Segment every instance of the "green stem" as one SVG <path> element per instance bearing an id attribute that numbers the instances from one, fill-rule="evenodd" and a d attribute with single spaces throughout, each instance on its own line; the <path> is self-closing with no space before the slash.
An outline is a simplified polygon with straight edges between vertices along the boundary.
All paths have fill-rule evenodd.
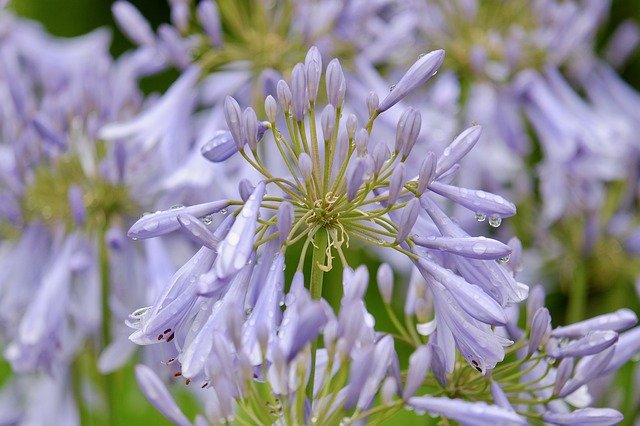
<path id="1" fill-rule="evenodd" d="M 99 261 L 101 290 L 102 326 L 101 331 L 102 345 L 102 349 L 106 348 L 111 341 L 111 312 L 109 304 L 110 290 L 110 269 L 108 249 L 106 239 L 107 226 L 105 221 L 104 225 L 101 229 L 99 236 Z M 103 384 L 106 412 L 106 425 L 116 425 L 116 410 L 115 405 L 117 400 L 115 389 L 114 373 L 103 375 Z"/>
<path id="2" fill-rule="evenodd" d="M 583 266 L 578 266 L 575 271 L 573 282 L 570 284 L 567 319 L 567 323 L 573 323 L 584 319 L 586 309 L 587 293 L 588 292 L 587 285 L 587 279 L 584 268 Z"/>
<path id="3" fill-rule="evenodd" d="M 325 228 L 320 228 L 314 235 L 313 242 L 314 248 L 312 256 L 312 261 L 310 279 L 310 292 L 313 299 L 318 300 L 321 298 L 324 275 L 323 266 L 326 259 L 326 252 L 328 244 L 328 235 Z M 311 350 L 311 370 L 307 387 L 307 395 L 310 402 L 313 400 L 313 393 L 315 369 L 316 351 L 318 342 L 317 339 L 312 343 Z"/>

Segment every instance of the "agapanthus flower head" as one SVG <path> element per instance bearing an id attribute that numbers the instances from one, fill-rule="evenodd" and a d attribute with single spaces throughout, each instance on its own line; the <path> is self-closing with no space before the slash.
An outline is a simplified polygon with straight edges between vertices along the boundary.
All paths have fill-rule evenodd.
<path id="1" fill-rule="evenodd" d="M 180 269 L 150 307 L 132 313 L 133 341 L 142 344 L 167 342 L 179 348 L 180 373 L 189 380 L 215 389 L 223 419 L 231 415 L 229 399 L 246 397 L 245 391 L 257 385 L 245 382 L 245 377 L 267 380 L 282 407 L 271 414 L 278 418 L 283 411 L 301 417 L 300 405 L 288 406 L 285 400 L 299 404 L 310 399 L 311 419 L 368 409 L 379 388 L 388 402 L 399 394 L 400 379 L 392 337 L 375 335 L 374 322 L 363 302 L 369 275 L 365 267 L 353 268 L 349 261 L 351 245 L 358 244 L 399 252 L 413 263 L 424 279 L 420 303 L 425 303 L 426 292 L 433 296 L 435 333 L 427 338 L 412 331 L 408 339 L 418 345 L 431 341 L 427 354 L 418 353 L 417 358 L 429 357 L 445 376 L 459 366 L 456 354 L 459 350 L 472 370 L 485 375 L 501 361 L 512 341 L 497 334 L 493 327 L 507 325 L 506 306 L 524 300 L 528 287 L 517 282 L 506 266 L 512 247 L 487 237 L 472 237 L 450 219 L 438 205 L 441 196 L 467 208 L 469 216 L 485 215 L 493 228 L 515 213 L 515 205 L 497 195 L 451 184 L 458 163 L 479 139 L 482 130 L 477 125 L 462 133 L 440 157 L 430 152 L 414 176 L 408 167 L 421 125 L 420 111 L 409 107 L 398 121 L 395 142 L 376 138 L 372 130 L 378 118 L 435 74 L 443 59 L 444 51 L 434 51 L 420 57 L 390 93 L 366 97 L 370 118 L 362 124 L 346 108 L 348 93 L 339 60 L 330 60 L 325 74 L 327 106 L 316 102 L 320 63 L 312 47 L 305 63 L 296 64 L 290 81 L 277 83 L 279 107 L 271 95 L 265 101 L 266 120 L 260 122 L 252 108 L 243 109 L 235 99 L 226 97 L 223 111 L 228 131 L 214 135 L 217 142 L 206 146 L 202 154 L 213 163 L 239 156 L 262 177 L 257 181 L 239 181 L 239 199 L 225 199 L 192 206 L 173 208 L 141 218 L 129 231 L 131 237 L 143 239 L 181 230 L 204 246 Z M 337 317 L 321 298 L 325 274 L 339 265 L 343 268 L 343 298 Z M 349 371 L 350 383 L 333 397 L 326 395 L 336 377 L 326 375 L 335 367 Z M 248 371 L 229 373 L 215 364 L 225 347 Z M 388 303 L 393 279 L 386 267 L 382 267 L 378 277 Z M 284 267 L 291 262 L 296 271 L 287 296 Z M 428 311 L 421 307 L 416 310 L 420 323 L 430 320 Z M 300 248 L 298 262 L 289 260 L 292 245 Z M 323 332 L 325 349 L 316 351 L 316 337 Z M 184 220 L 201 219 L 199 226 L 185 226 Z M 412 383 L 404 398 L 409 398 L 420 384 Z M 305 274 L 305 260 L 311 256 L 311 271 Z M 241 323 L 228 328 L 228 319 Z"/>
<path id="2" fill-rule="evenodd" d="M 474 75 L 478 79 L 486 79 L 498 82 L 503 82 L 513 78 L 520 70 L 539 68 L 543 65 L 558 65 L 588 52 L 598 27 L 605 17 L 610 2 L 603 2 L 516 0 L 505 5 L 498 1 L 455 1 L 445 4 L 434 0 L 409 2 L 404 10 L 426 18 L 412 20 L 421 37 L 429 39 L 431 43 L 442 46 L 448 51 L 452 66 L 461 74 Z"/>
<path id="3" fill-rule="evenodd" d="M 290 72 L 296 62 L 301 60 L 311 45 L 318 46 L 307 54 L 305 76 L 311 80 L 309 96 L 315 100 L 322 66 L 322 56 L 331 54 L 350 58 L 360 53 L 375 63 L 385 59 L 384 48 L 388 42 L 379 30 L 379 26 L 392 25 L 384 21 L 393 17 L 384 11 L 393 3 L 386 0 L 365 5 L 359 2 L 325 1 L 298 2 L 290 0 L 266 3 L 246 4 L 225 0 L 206 0 L 198 2 L 197 7 L 191 9 L 185 1 L 169 1 L 171 9 L 171 24 L 162 24 L 155 34 L 147 21 L 130 2 L 119 0 L 112 7 L 114 18 L 123 32 L 136 46 L 140 56 L 146 56 L 148 62 L 158 63 L 159 68 L 172 66 L 184 70 L 195 64 L 200 68 L 202 75 L 210 75 L 206 90 L 208 98 L 217 97 L 214 93 L 237 93 L 243 97 L 249 95 L 254 104 L 264 94 L 275 95 L 276 83 L 282 74 Z M 221 82 L 228 86 L 223 91 L 214 88 Z"/>

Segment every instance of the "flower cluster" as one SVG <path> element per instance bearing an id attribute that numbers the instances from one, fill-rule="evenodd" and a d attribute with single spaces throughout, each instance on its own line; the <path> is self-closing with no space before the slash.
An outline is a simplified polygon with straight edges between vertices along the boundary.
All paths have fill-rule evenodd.
<path id="1" fill-rule="evenodd" d="M 639 271 L 640 233 L 637 229 L 637 135 L 640 98 L 612 69 L 623 64 L 640 40 L 637 26 L 625 22 L 612 37 L 601 60 L 595 53 L 595 33 L 606 17 L 608 2 L 569 0 L 408 0 L 309 0 L 301 1 L 169 0 L 171 20 L 155 29 L 129 1 L 117 0 L 111 8 L 117 25 L 136 46 L 115 60 L 109 54 L 110 35 L 101 29 L 69 41 L 51 37 L 40 27 L 10 15 L 0 0 L 0 291 L 0 342 L 14 375 L 0 390 L 0 424 L 75 424 L 119 419 L 120 376 L 134 365 L 139 388 L 155 408 L 176 425 L 192 425 L 165 385 L 168 380 L 185 382 L 181 387 L 204 402 L 194 424 L 379 424 L 406 410 L 468 425 L 616 424 L 633 411 L 633 395 L 602 394 L 614 375 L 640 352 L 638 314 L 618 304 L 587 315 L 588 286 L 614 281 L 622 289 Z M 520 282 L 557 281 L 569 296 L 566 319 L 545 307 L 546 289 Z M 180 75 L 163 95 L 142 95 L 138 79 L 172 68 Z M 141 345 L 142 358 L 129 361 Z M 361 256 L 376 257 L 362 266 Z"/>
<path id="2" fill-rule="evenodd" d="M 482 149 L 469 154 L 459 175 L 460 182 L 503 194 L 518 205 L 519 214 L 511 223 L 533 259 L 527 269 L 532 279 L 542 281 L 571 298 L 567 321 L 575 321 L 585 317 L 589 289 L 610 288 L 610 282 L 623 283 L 618 286 L 632 287 L 640 270 L 637 265 L 634 242 L 637 220 L 634 208 L 637 202 L 637 116 L 638 95 L 613 69 L 623 65 L 638 44 L 638 26 L 629 20 L 619 27 L 605 46 L 603 55 L 598 55 L 597 31 L 607 19 L 610 2 L 540 0 L 504 2 L 494 1 L 455 1 L 448 3 L 426 0 L 406 2 L 396 9 L 396 19 L 405 21 L 405 34 L 415 45 L 414 54 L 428 47 L 445 49 L 449 55 L 445 65 L 450 71 L 446 78 L 449 97 L 442 96 L 436 101 L 449 111 L 459 108 L 468 121 L 481 122 L 487 137 Z M 576 268 L 588 276 L 587 283 L 573 286 Z M 616 252 L 616 265 L 599 261 Z"/>
<path id="3" fill-rule="evenodd" d="M 171 342 L 179 349 L 177 374 L 213 390 L 210 420 L 217 424 L 245 414 L 255 422 L 317 423 L 355 422 L 375 414 L 388 415 L 406 405 L 455 419 L 472 412 L 505 422 L 524 424 L 524 419 L 508 408 L 430 397 L 414 397 L 432 367 L 432 384 L 447 389 L 448 374 L 457 377 L 456 391 L 464 396 L 464 382 L 486 384 L 489 376 L 512 380 L 520 376 L 498 374 L 531 361 L 531 357 L 495 367 L 523 344 L 504 350 L 515 341 L 497 329 L 511 329 L 507 309 L 527 297 L 528 288 L 514 279 L 509 257 L 518 242 L 510 246 L 489 238 L 470 236 L 446 215 L 436 201 L 436 194 L 457 203 L 495 227 L 515 212 L 515 206 L 498 195 L 451 185 L 461 160 L 474 146 L 482 133 L 479 125 L 462 132 L 439 157 L 429 151 L 414 177 L 405 164 L 420 133 L 421 117 L 417 110 L 408 107 L 399 118 L 393 146 L 370 137 L 377 118 L 435 74 L 445 55 L 441 50 L 421 56 L 381 101 L 374 91 L 365 99 L 370 119 L 360 128 L 356 116 L 343 111 L 347 85 L 337 58 L 328 63 L 324 77 L 328 104 L 316 115 L 322 61 L 316 48 L 311 48 L 304 62 L 294 66 L 290 84 L 282 80 L 277 83 L 278 100 L 268 95 L 264 107 L 267 120 L 260 122 L 251 106 L 243 110 L 233 98 L 226 97 L 224 110 L 228 131 L 221 131 L 201 149 L 205 158 L 217 163 L 238 154 L 262 176 L 260 182 L 239 181 L 240 200 L 226 199 L 144 215 L 127 233 L 133 239 L 150 238 L 181 230 L 203 247 L 178 271 L 152 305 L 133 312 L 129 325 L 136 330 L 129 338 L 140 344 Z M 424 280 L 410 296 L 419 324 L 401 325 L 391 308 L 387 309 L 397 326 L 398 339 L 416 347 L 404 387 L 392 335 L 378 334 L 363 302 L 369 274 L 363 267 L 352 269 L 346 253 L 355 241 L 400 252 L 412 261 Z M 321 298 L 324 275 L 339 260 L 343 268 L 343 298 L 337 316 Z M 153 403 L 178 424 L 187 421 L 165 401 L 167 393 L 155 391 L 158 380 L 143 366 L 137 376 Z M 288 254 L 296 245 L 301 248 L 293 279 L 285 298 L 285 270 Z M 389 302 L 394 282 L 388 265 L 381 267 L 378 278 L 384 301 Z M 613 411 L 577 411 L 569 417 L 575 419 L 590 415 L 615 418 Z M 428 319 L 427 293 L 433 304 L 433 320 Z M 304 274 L 307 252 L 312 250 L 310 271 Z M 371 407 L 379 388 L 383 404 Z M 531 338 L 530 347 L 538 346 L 537 334 Z M 317 348 L 320 333 L 324 348 Z M 525 408 L 521 414 L 536 416 Z M 254 404 L 263 397 L 267 404 Z M 456 359 L 458 351 L 466 362 Z"/>
<path id="4" fill-rule="evenodd" d="M 149 291 L 143 286 L 148 259 L 126 237 L 126 228 L 148 200 L 139 194 L 148 192 L 143 176 L 132 167 L 132 153 L 137 149 L 135 145 L 107 144 L 99 139 L 100 128 L 109 122 L 130 117 L 139 112 L 143 99 L 136 80 L 140 75 L 136 58 L 126 55 L 114 62 L 109 53 L 110 35 L 106 30 L 98 30 L 77 38 L 65 40 L 52 37 L 36 24 L 20 19 L 3 10 L 0 14 L 0 190 L 0 225 L 3 271 L 0 278 L 0 323 L 2 327 L 3 354 L 20 378 L 9 384 L 6 394 L 25 395 L 30 387 L 40 386 L 58 397 L 60 403 L 37 409 L 38 404 L 9 403 L 6 412 L 9 417 L 41 425 L 40 416 L 61 424 L 70 424 L 76 417 L 72 384 L 66 377 L 88 359 L 91 371 L 110 372 L 121 367 L 137 348 L 126 339 L 124 320 L 131 309 L 146 300 Z"/>

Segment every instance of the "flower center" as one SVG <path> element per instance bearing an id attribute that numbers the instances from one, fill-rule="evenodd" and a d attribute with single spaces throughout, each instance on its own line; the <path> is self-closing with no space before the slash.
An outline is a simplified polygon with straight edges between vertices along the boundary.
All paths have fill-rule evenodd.
<path id="1" fill-rule="evenodd" d="M 538 44 L 541 39 L 539 22 L 540 18 L 528 0 L 516 0 L 505 2 L 498 0 L 483 0 L 476 3 L 476 10 L 470 7 L 462 11 L 460 7 L 440 7 L 439 11 L 443 16 L 446 27 L 446 32 L 440 27 L 436 28 L 424 27 L 424 36 L 436 45 L 444 48 L 447 52 L 447 65 L 457 70 L 458 74 L 474 78 L 481 77 L 496 81 L 507 81 L 519 71 L 528 68 L 539 68 L 545 61 L 545 47 Z"/>
<path id="2" fill-rule="evenodd" d="M 109 223 L 118 216 L 133 214 L 138 210 L 138 206 L 132 200 L 124 184 L 108 180 L 101 176 L 98 170 L 87 170 L 88 165 L 83 165 L 78 155 L 74 153 L 69 153 L 59 157 L 51 164 L 47 163 L 36 168 L 31 182 L 26 189 L 22 203 L 23 218 L 26 222 L 39 221 L 52 225 L 64 224 L 68 229 L 79 226 L 83 226 L 89 229 L 98 229 Z M 98 145 L 98 151 L 104 151 L 104 145 Z M 78 191 L 76 199 L 71 194 L 74 190 Z M 104 158 L 104 152 L 99 152 L 98 158 Z M 79 214 L 83 216 L 84 220 L 78 223 Z"/>

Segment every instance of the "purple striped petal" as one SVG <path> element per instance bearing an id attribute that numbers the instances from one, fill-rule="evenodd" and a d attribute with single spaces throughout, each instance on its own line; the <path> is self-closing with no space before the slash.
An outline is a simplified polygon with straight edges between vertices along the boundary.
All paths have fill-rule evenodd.
<path id="1" fill-rule="evenodd" d="M 453 201 L 474 212 L 483 214 L 488 216 L 501 218 L 508 217 L 515 215 L 516 209 L 515 205 L 498 195 L 479 190 L 473 190 L 449 185 L 434 181 L 429 184 L 428 188 L 434 192 Z"/>
<path id="2" fill-rule="evenodd" d="M 567 413 L 544 412 L 541 418 L 546 422 L 557 425 L 568 425 L 585 426 L 590 425 L 605 426 L 617 424 L 623 420 L 623 415 L 616 410 L 609 408 L 583 408 Z"/>
<path id="3" fill-rule="evenodd" d="M 203 222 L 194 216 L 187 214 L 179 214 L 177 217 L 179 224 L 195 242 L 212 250 L 216 251 L 220 242 L 207 227 Z"/>
<path id="4" fill-rule="evenodd" d="M 615 351 L 612 358 L 603 373 L 606 374 L 615 371 L 640 351 L 640 327 L 636 327 L 620 335 L 618 341 L 615 346 Z"/>
<path id="5" fill-rule="evenodd" d="M 417 262 L 418 269 L 426 280 L 434 279 L 445 287 L 453 296 L 461 307 L 472 317 L 486 324 L 497 325 L 506 325 L 507 319 L 504 310 L 497 302 L 490 297 L 479 287 L 469 283 L 462 278 L 451 271 L 424 259 L 419 259 Z"/>
<path id="6" fill-rule="evenodd" d="M 229 277 L 245 265 L 253 251 L 254 235 L 256 228 L 260 207 L 265 191 L 265 184 L 263 180 L 257 184 L 254 191 L 242 208 L 241 212 L 237 217 L 234 223 L 223 241 L 220 245 L 218 251 L 219 255 L 215 265 L 216 273 L 218 277 L 223 278 Z"/>
<path id="7" fill-rule="evenodd" d="M 402 395 L 402 399 L 406 400 L 415 395 L 415 393 L 422 384 L 430 368 L 431 364 L 432 351 L 429 346 L 423 345 L 415 350 L 409 359 L 409 368 L 407 372 L 407 380 Z"/>
<path id="8" fill-rule="evenodd" d="M 378 269 L 376 278 L 380 294 L 385 304 L 391 304 L 394 282 L 393 271 L 390 266 L 386 263 L 382 263 Z"/>
<path id="9" fill-rule="evenodd" d="M 218 131 L 211 140 L 202 145 L 201 150 L 201 155 L 208 160 L 215 163 L 224 161 L 239 151 L 230 131 Z"/>
<path id="10" fill-rule="evenodd" d="M 344 74 L 340 63 L 338 59 L 332 59 L 328 65 L 325 74 L 327 96 L 330 104 L 331 104 L 337 109 L 342 107 L 346 91 L 346 83 Z"/>
<path id="11" fill-rule="evenodd" d="M 537 350 L 540 345 L 545 343 L 549 336 L 551 328 L 551 317 L 547 308 L 542 307 L 537 310 L 532 319 L 529 342 L 527 354 L 532 354 Z"/>
<path id="12" fill-rule="evenodd" d="M 414 236 L 412 238 L 415 244 L 431 249 L 435 249 L 471 258 L 487 260 L 504 258 L 510 255 L 511 251 L 510 247 L 496 240 L 490 239 L 483 237 L 440 237 L 432 236 L 426 237 Z"/>
<path id="13" fill-rule="evenodd" d="M 512 411 L 497 406 L 489 405 L 483 402 L 471 402 L 455 399 L 422 396 L 410 398 L 407 403 L 416 410 L 426 411 L 434 413 L 446 418 L 457 421 L 464 425 L 485 426 L 502 426 L 527 425 L 526 420 Z"/>
<path id="14" fill-rule="evenodd" d="M 149 23 L 135 7 L 130 2 L 118 0 L 114 3 L 111 9 L 115 20 L 120 28 L 130 40 L 139 45 L 154 45 L 155 39 L 153 32 Z"/>
<path id="15" fill-rule="evenodd" d="M 347 178 L 347 197 L 351 202 L 356 196 L 358 191 L 363 183 L 366 170 L 366 164 L 363 158 L 357 158 L 353 167 L 351 167 L 348 173 Z"/>
<path id="16" fill-rule="evenodd" d="M 317 47 L 313 46 L 308 50 L 304 65 L 306 74 L 307 84 L 307 94 L 310 102 L 315 102 L 317 96 L 322 70 L 322 58 Z"/>
<path id="17" fill-rule="evenodd" d="M 413 198 L 403 209 L 398 226 L 398 230 L 397 235 L 395 241 L 397 243 L 404 241 L 408 236 L 416 222 L 420 211 L 420 203 L 417 198 Z"/>
<path id="18" fill-rule="evenodd" d="M 384 112 L 390 108 L 405 97 L 411 92 L 423 84 L 436 73 L 443 61 L 445 54 L 443 50 L 437 50 L 426 54 L 419 59 L 411 66 L 392 90 L 380 103 L 377 111 Z"/>
<path id="19" fill-rule="evenodd" d="M 237 101 L 232 96 L 226 96 L 223 107 L 225 119 L 227 125 L 238 150 L 241 150 L 244 146 L 245 141 L 244 130 L 242 124 L 242 111 Z"/>
<path id="20" fill-rule="evenodd" d="M 142 364 L 138 364 L 135 369 L 136 379 L 143 393 L 149 402 L 161 413 L 168 419 L 175 424 L 179 426 L 188 426 L 192 425 L 182 412 L 165 386 L 152 369 Z"/>
<path id="21" fill-rule="evenodd" d="M 260 346 L 259 335 L 263 333 L 262 327 L 267 334 L 267 337 L 270 341 L 275 336 L 277 324 L 279 324 L 281 314 L 280 303 L 283 299 L 284 273 L 284 257 L 282 253 L 277 253 L 264 282 L 263 286 L 255 306 L 243 327 L 242 334 L 242 345 L 253 365 L 259 365 L 263 363 L 262 352 Z"/>
<path id="22" fill-rule="evenodd" d="M 147 214 L 140 218 L 137 222 L 132 225 L 127 234 L 131 239 L 143 239 L 155 237 L 180 229 L 180 224 L 178 220 L 178 215 L 182 214 L 186 214 L 200 218 L 205 218 L 209 215 L 224 210 L 230 203 L 226 200 L 220 200 L 207 203 L 195 205 L 187 207 L 181 206 L 177 206 L 168 210 Z"/>
<path id="23" fill-rule="evenodd" d="M 197 10 L 197 14 L 198 20 L 214 47 L 218 49 L 222 47 L 222 32 L 219 12 L 216 3 L 210 0 L 203 0 L 198 3 Z"/>
<path id="24" fill-rule="evenodd" d="M 618 333 L 610 330 L 605 331 L 593 331 L 588 333 L 583 337 L 566 345 L 554 348 L 549 355 L 555 358 L 571 357 L 591 355 L 599 353 L 616 343 L 618 339 Z"/>
<path id="25" fill-rule="evenodd" d="M 386 375 L 387 370 L 391 362 L 394 349 L 394 341 L 391 336 L 386 335 L 376 343 L 372 363 L 366 366 L 368 371 L 367 377 L 359 393 L 356 406 L 361 409 L 368 407 L 375 395 L 382 381 Z"/>
<path id="26" fill-rule="evenodd" d="M 467 129 L 457 136 L 451 144 L 443 151 L 442 155 L 438 158 L 435 173 L 436 178 L 441 177 L 446 172 L 450 170 L 452 166 L 459 162 L 475 145 L 481 136 L 482 130 L 481 126 L 476 125 Z"/>
<path id="27" fill-rule="evenodd" d="M 397 200 L 405 182 L 405 163 L 399 163 L 395 168 L 391 175 L 389 183 L 388 196 L 387 202 L 390 206 L 394 204 Z"/>
<path id="28" fill-rule="evenodd" d="M 291 82 L 292 104 L 292 109 L 293 115 L 296 121 L 302 121 L 305 113 L 309 107 L 309 100 L 307 92 L 307 84 L 305 70 L 303 64 L 299 63 L 293 68 Z"/>
<path id="29" fill-rule="evenodd" d="M 635 325 L 638 320 L 636 314 L 629 309 L 623 308 L 615 312 L 601 315 L 566 326 L 559 327 L 553 330 L 551 334 L 554 337 L 581 337 L 585 335 L 590 331 L 594 331 L 598 330 L 602 331 L 606 330 L 623 331 Z"/>

